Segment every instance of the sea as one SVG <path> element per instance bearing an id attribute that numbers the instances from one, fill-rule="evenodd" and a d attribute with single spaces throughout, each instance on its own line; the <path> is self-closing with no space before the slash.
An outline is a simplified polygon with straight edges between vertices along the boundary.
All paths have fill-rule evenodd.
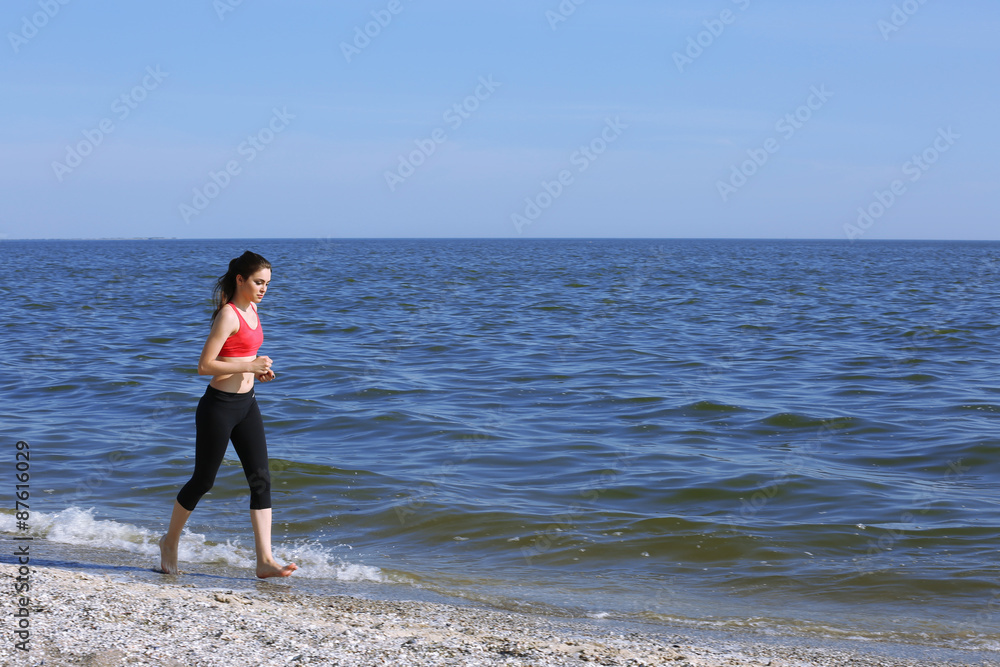
<path id="1" fill-rule="evenodd" d="M 247 483 L 231 446 L 213 488 L 194 511 L 181 542 L 181 567 L 200 585 L 413 599 L 434 599 L 641 627 L 735 633 L 808 643 L 846 641 L 952 652 L 970 663 L 1000 656 L 1000 242 L 690 239 L 324 239 L 0 240 L 0 346 L 5 370 L 0 388 L 0 455 L 7 459 L 0 523 L 10 564 L 14 536 L 32 537 L 33 561 L 161 581 L 156 540 L 165 531 L 174 499 L 194 468 L 194 412 L 209 379 L 195 371 L 210 326 L 212 287 L 231 259 L 249 248 L 272 262 L 272 281 L 259 310 L 276 379 L 255 386 L 266 429 L 272 474 L 275 556 L 300 566 L 290 579 L 255 581 Z M 15 490 L 17 472 L 29 471 L 28 486 Z M 15 491 L 27 490 L 25 507 L 16 508 Z"/>

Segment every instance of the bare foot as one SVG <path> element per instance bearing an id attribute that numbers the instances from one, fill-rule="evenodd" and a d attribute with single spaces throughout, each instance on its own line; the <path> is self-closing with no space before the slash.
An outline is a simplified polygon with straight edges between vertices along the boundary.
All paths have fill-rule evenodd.
<path id="1" fill-rule="evenodd" d="M 270 563 L 258 564 L 256 570 L 256 575 L 258 578 L 279 577 L 289 577 L 298 567 L 293 562 L 282 567 L 273 561 Z"/>
<path id="2" fill-rule="evenodd" d="M 179 574 L 177 563 L 178 554 L 176 546 L 169 546 L 165 544 L 166 535 L 160 538 L 158 542 L 161 552 L 161 571 L 165 574 L 171 574 L 175 575 Z"/>

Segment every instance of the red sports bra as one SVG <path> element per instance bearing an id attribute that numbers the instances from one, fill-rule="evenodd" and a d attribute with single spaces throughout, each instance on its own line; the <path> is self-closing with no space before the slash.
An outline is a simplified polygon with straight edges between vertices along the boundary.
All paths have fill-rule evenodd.
<path id="1" fill-rule="evenodd" d="M 230 301 L 228 305 L 233 307 L 237 314 L 240 321 L 240 327 L 236 333 L 229 336 L 222 347 L 218 355 L 224 357 L 242 357 L 255 356 L 263 341 L 263 335 L 259 317 L 256 329 L 251 329 L 244 319 L 238 308 Z M 254 312 L 258 313 L 255 305 Z"/>

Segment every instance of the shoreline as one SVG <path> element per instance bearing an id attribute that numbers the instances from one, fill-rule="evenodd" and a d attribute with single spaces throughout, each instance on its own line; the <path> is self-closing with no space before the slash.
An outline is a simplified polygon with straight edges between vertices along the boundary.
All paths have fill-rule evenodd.
<path id="1" fill-rule="evenodd" d="M 13 616 L 17 603 L 12 591 L 17 567 L 3 568 L 2 579 L 7 594 L 2 599 L 6 641 L 0 648 L 0 663 L 26 665 L 236 665 L 338 664 L 347 665 L 606 665 L 701 667 L 911 667 L 934 665 L 1000 666 L 1000 662 L 970 655 L 971 663 L 881 656 L 876 645 L 866 652 L 755 641 L 751 636 L 716 642 L 686 637 L 681 630 L 663 628 L 661 632 L 636 631 L 621 626 L 437 602 L 369 599 L 343 595 L 317 595 L 283 591 L 221 589 L 200 587 L 183 576 L 165 577 L 162 583 L 117 580 L 108 575 L 55 566 L 32 566 L 31 578 L 30 653 L 14 649 Z"/>

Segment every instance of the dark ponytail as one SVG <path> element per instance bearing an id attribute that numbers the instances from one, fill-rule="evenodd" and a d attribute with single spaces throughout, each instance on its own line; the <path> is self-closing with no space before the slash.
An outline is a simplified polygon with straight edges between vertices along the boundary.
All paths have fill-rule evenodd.
<path id="1" fill-rule="evenodd" d="M 218 279 L 213 291 L 213 299 L 216 307 L 212 315 L 213 322 L 218 314 L 235 295 L 237 287 L 236 276 L 240 275 L 246 280 L 256 272 L 264 268 L 270 269 L 271 265 L 265 258 L 260 255 L 247 250 L 240 256 L 231 260 L 226 273 Z"/>

